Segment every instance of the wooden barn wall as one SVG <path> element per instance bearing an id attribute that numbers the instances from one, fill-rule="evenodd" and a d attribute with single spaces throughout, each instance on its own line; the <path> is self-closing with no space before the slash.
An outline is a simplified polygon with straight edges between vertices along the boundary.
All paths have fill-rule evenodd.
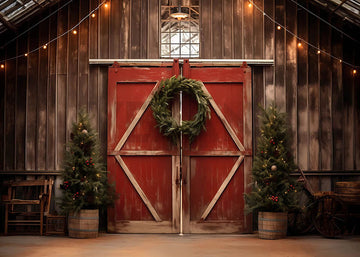
<path id="1" fill-rule="evenodd" d="M 0 72 L 0 170 L 4 173 L 25 171 L 34 173 L 57 172 L 61 169 L 64 146 L 68 140 L 71 124 L 76 118 L 79 109 L 83 106 L 89 111 L 103 147 L 104 157 L 106 152 L 107 128 L 107 66 L 89 65 L 89 58 L 159 58 L 159 2 L 154 0 L 110 0 L 110 8 L 101 7 L 94 18 L 88 18 L 77 27 L 78 35 L 68 33 L 51 42 L 47 47 L 32 51 L 72 28 L 85 16 L 99 5 L 100 0 L 75 0 L 8 45 L 0 51 L 1 58 L 9 58 Z M 249 9 L 247 0 L 200 0 L 200 13 L 201 42 L 200 57 L 204 59 L 225 58 L 275 59 L 275 66 L 253 66 L 254 138 L 258 134 L 259 126 L 257 119 L 258 105 L 266 106 L 274 101 L 282 110 L 287 112 L 293 135 L 292 149 L 297 162 L 302 169 L 311 171 L 348 170 L 360 170 L 360 74 L 354 76 L 350 67 L 324 54 L 317 54 L 316 50 L 303 43 L 301 47 L 297 47 L 298 39 L 282 29 L 278 31 L 268 15 L 300 37 L 321 49 L 352 63 L 359 65 L 360 59 L 359 43 L 349 39 L 305 11 L 289 0 L 255 0 L 256 5 L 265 10 L 266 16 L 253 7 Z M 333 19 L 304 0 L 300 2 L 309 9 L 336 24 L 359 40 L 359 34 L 354 34 L 355 29 L 339 20 Z M 68 1 L 63 1 L 39 18 L 51 13 Z M 2 46 L 10 39 L 3 36 L 0 42 Z M 36 18 L 26 25 L 30 26 L 36 22 Z"/>

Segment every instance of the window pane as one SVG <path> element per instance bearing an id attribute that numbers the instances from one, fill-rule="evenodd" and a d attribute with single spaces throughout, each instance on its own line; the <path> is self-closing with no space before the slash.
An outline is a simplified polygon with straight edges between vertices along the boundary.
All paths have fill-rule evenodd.
<path id="1" fill-rule="evenodd" d="M 170 26 L 169 24 L 170 28 L 170 31 L 173 32 L 179 32 L 179 23 L 175 21 L 176 22 L 170 22 Z"/>
<path id="2" fill-rule="evenodd" d="M 161 56 L 164 57 L 170 57 L 170 45 L 163 45 L 165 44 L 161 45 Z"/>
<path id="3" fill-rule="evenodd" d="M 170 31 L 170 26 L 169 22 L 163 21 L 165 22 L 161 22 L 161 32 L 166 32 Z"/>
<path id="4" fill-rule="evenodd" d="M 191 48 L 191 53 L 192 57 L 199 57 L 199 46 L 198 44 L 194 45 L 192 43 Z"/>
<path id="5" fill-rule="evenodd" d="M 170 34 L 171 38 L 171 42 L 172 44 L 176 44 L 180 43 L 180 33 L 172 33 Z"/>
<path id="6" fill-rule="evenodd" d="M 180 56 L 180 44 L 172 44 L 171 47 L 171 56 Z"/>
<path id="7" fill-rule="evenodd" d="M 191 33 L 191 43 L 199 43 L 199 34 L 197 33 Z"/>
<path id="8" fill-rule="evenodd" d="M 191 32 L 199 32 L 199 26 L 198 21 L 191 21 L 190 24 L 191 27 L 190 28 Z"/>
<path id="9" fill-rule="evenodd" d="M 183 21 L 179 23 L 180 27 L 179 25 L 180 29 L 180 32 L 189 32 L 190 30 L 190 23 L 185 21 Z"/>
<path id="10" fill-rule="evenodd" d="M 189 43 L 190 37 L 190 33 L 181 33 L 181 43 Z"/>
<path id="11" fill-rule="evenodd" d="M 162 33 L 161 36 L 161 42 L 164 43 L 168 43 L 166 44 L 170 43 L 170 34 L 168 33 Z"/>
<path id="12" fill-rule="evenodd" d="M 181 56 L 187 57 L 185 56 L 190 56 L 190 46 L 187 44 L 183 45 L 181 45 Z"/>

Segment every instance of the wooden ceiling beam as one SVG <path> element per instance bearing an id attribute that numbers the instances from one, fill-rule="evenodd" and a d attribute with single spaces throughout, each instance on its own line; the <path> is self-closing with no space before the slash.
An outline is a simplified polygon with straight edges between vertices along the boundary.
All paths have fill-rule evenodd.
<path id="1" fill-rule="evenodd" d="M 15 2 L 7 1 L 0 4 L 0 11 L 6 8 Z"/>
<path id="2" fill-rule="evenodd" d="M 341 0 L 343 1 L 339 4 L 337 6 L 334 10 L 332 10 L 331 14 L 335 13 L 339 8 L 342 8 L 340 7 L 348 1 L 349 0 Z"/>
<path id="3" fill-rule="evenodd" d="M 0 14 L 0 22 L 8 29 L 14 32 L 15 33 L 17 33 L 17 29 L 14 25 L 9 22 Z"/>

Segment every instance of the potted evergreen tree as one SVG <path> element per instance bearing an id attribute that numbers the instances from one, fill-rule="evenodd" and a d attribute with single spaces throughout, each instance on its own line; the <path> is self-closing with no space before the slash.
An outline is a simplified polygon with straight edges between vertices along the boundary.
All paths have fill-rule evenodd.
<path id="1" fill-rule="evenodd" d="M 78 121 L 73 123 L 70 141 L 66 146 L 62 174 L 63 182 L 62 186 L 63 192 L 60 203 L 61 210 L 68 216 L 68 229 L 70 237 L 83 238 L 98 237 L 99 213 L 99 208 L 103 210 L 115 200 L 115 191 L 114 186 L 108 183 L 107 176 L 107 172 L 99 154 L 99 147 L 96 134 L 91 127 L 88 115 L 83 109 L 79 112 Z"/>
<path id="2" fill-rule="evenodd" d="M 248 211 L 258 213 L 258 230 L 260 238 L 269 239 L 278 239 L 286 236 L 287 228 L 287 212 L 296 208 L 297 206 L 295 194 L 297 193 L 296 180 L 289 175 L 296 169 L 293 157 L 290 152 L 289 145 L 289 130 L 287 124 L 286 114 L 279 112 L 275 105 L 271 105 L 265 109 L 261 108 L 261 113 L 259 117 L 261 123 L 260 134 L 257 140 L 257 148 L 253 163 L 252 173 L 253 189 L 250 194 L 245 194 L 245 198 Z"/>

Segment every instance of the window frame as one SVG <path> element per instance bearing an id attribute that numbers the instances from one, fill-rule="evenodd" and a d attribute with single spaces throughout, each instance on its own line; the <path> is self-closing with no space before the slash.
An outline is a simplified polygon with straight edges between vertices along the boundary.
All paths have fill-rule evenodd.
<path id="1" fill-rule="evenodd" d="M 161 59 L 186 58 L 200 58 L 201 45 L 200 35 L 201 37 L 200 21 L 201 15 L 200 10 L 201 0 L 189 0 L 189 5 L 181 6 L 183 13 L 185 9 L 190 16 L 184 20 L 179 21 L 174 18 L 170 18 L 170 14 L 173 9 L 179 7 L 172 5 L 163 5 L 163 1 L 159 0 L 159 55 Z M 174 38 L 173 34 L 180 34 L 176 39 L 180 42 L 171 42 Z M 168 34 L 168 38 L 167 42 L 163 41 L 164 34 Z M 164 7 L 169 15 L 165 15 L 165 19 L 163 19 Z M 178 47 L 178 53 L 172 51 L 172 47 Z M 164 28 L 163 24 L 167 23 L 170 28 Z M 168 50 L 168 54 L 163 54 L 166 47 Z M 172 26 L 179 27 L 172 31 Z M 187 48 L 188 50 L 184 53 L 182 50 Z M 172 23 L 176 23 L 178 25 L 172 25 Z"/>

